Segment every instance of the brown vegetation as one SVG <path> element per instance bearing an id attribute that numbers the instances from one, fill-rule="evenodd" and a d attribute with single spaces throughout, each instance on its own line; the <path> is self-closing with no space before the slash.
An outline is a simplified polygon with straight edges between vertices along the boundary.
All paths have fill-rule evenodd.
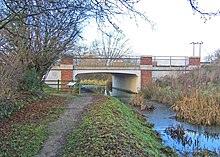
<path id="1" fill-rule="evenodd" d="M 139 92 L 139 93 L 135 95 L 136 96 L 132 98 L 129 104 L 130 105 L 136 107 L 140 107 L 142 111 L 143 110 L 150 110 L 154 109 L 154 106 L 148 102 L 147 103 L 142 92 Z"/>
<path id="2" fill-rule="evenodd" d="M 0 145 L 1 147 L 0 152 L 0 156 L 35 156 L 38 152 L 40 148 L 42 143 L 45 139 L 47 135 L 46 126 L 47 123 L 56 119 L 59 115 L 64 109 L 65 104 L 64 103 L 64 98 L 59 96 L 48 96 L 47 98 L 35 101 L 27 104 L 22 108 L 13 112 L 9 117 L 4 117 L 0 122 Z"/>
<path id="3" fill-rule="evenodd" d="M 177 116 L 181 118 L 186 119 L 193 123 L 200 124 L 213 125 L 220 124 L 220 108 L 217 97 L 208 95 L 203 95 L 197 91 L 195 91 L 192 95 L 188 96 L 187 95 L 182 98 L 182 99 L 175 102 L 175 103 L 172 107 L 175 111 Z"/>

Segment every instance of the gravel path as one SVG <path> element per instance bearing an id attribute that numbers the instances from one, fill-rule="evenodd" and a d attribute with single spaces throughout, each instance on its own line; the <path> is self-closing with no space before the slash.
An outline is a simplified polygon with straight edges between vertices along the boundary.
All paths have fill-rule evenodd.
<path id="1" fill-rule="evenodd" d="M 70 101 L 65 110 L 63 114 L 61 114 L 59 118 L 56 121 L 49 123 L 48 128 L 49 132 L 49 136 L 48 137 L 43 144 L 40 151 L 39 155 L 36 156 L 39 157 L 58 157 L 61 155 L 62 149 L 66 142 L 66 136 L 67 132 L 75 127 L 80 119 L 80 116 L 84 108 L 92 102 L 92 96 L 86 96 L 82 97 L 78 97 Z"/>

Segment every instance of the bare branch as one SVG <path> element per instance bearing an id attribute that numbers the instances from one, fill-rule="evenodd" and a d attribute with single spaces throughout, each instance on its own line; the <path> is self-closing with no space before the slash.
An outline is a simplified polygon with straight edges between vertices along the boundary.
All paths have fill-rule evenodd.
<path id="1" fill-rule="evenodd" d="M 220 10 L 212 11 L 205 11 L 204 9 L 200 8 L 199 7 L 199 1 L 195 0 L 188 0 L 190 4 L 192 9 L 193 9 L 193 11 L 198 13 L 201 14 L 201 19 L 202 17 L 205 21 L 205 22 L 209 19 L 214 16 L 219 16 L 220 14 Z"/>

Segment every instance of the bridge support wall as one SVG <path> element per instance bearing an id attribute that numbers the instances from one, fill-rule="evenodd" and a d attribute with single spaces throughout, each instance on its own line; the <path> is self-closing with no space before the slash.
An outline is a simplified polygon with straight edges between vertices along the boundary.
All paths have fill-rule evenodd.
<path id="1" fill-rule="evenodd" d="M 141 87 L 145 87 L 143 86 L 150 84 L 152 81 L 152 56 L 141 56 L 140 61 L 141 78 Z"/>
<path id="2" fill-rule="evenodd" d="M 73 58 L 68 56 L 64 56 L 61 60 L 61 66 L 60 64 L 61 70 L 61 84 L 66 84 L 69 83 L 65 81 L 68 81 L 73 80 Z M 63 85 L 60 87 L 64 88 L 68 88 L 68 86 L 67 85 Z"/>
<path id="3" fill-rule="evenodd" d="M 140 88 L 138 87 L 140 87 L 139 83 L 140 85 L 140 77 L 136 76 L 138 75 L 124 74 L 112 74 L 112 95 L 115 96 L 128 96 L 126 95 L 137 93 Z"/>
<path id="4" fill-rule="evenodd" d="M 200 64 L 200 57 L 192 56 L 190 57 L 189 58 L 189 66 L 199 66 Z"/>

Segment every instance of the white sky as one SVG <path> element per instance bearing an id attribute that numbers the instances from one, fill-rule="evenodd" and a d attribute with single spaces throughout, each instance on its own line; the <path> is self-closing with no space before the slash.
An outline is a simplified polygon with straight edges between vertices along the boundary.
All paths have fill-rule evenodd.
<path id="1" fill-rule="evenodd" d="M 128 19 L 124 19 L 119 25 L 126 35 L 126 37 L 130 39 L 130 43 L 133 49 L 135 54 L 145 55 L 162 56 L 193 56 L 193 48 L 190 42 L 203 42 L 202 49 L 202 57 L 204 57 L 211 53 L 216 49 L 220 48 L 220 16 L 214 17 L 209 20 L 205 23 L 203 19 L 199 18 L 202 16 L 197 13 L 194 15 L 190 5 L 187 0 L 142 0 L 138 6 L 141 11 L 146 12 L 146 14 L 155 24 L 155 30 L 152 30 L 151 25 L 145 21 L 141 20 L 138 20 L 138 26 L 136 26 L 135 22 Z M 201 8 L 213 11 L 220 10 L 220 0 L 198 0 Z M 97 38 L 97 31 L 94 27 L 90 26 L 85 32 L 85 38 L 89 42 Z M 196 55 L 200 54 L 199 53 L 199 47 L 200 46 L 196 45 Z"/>

